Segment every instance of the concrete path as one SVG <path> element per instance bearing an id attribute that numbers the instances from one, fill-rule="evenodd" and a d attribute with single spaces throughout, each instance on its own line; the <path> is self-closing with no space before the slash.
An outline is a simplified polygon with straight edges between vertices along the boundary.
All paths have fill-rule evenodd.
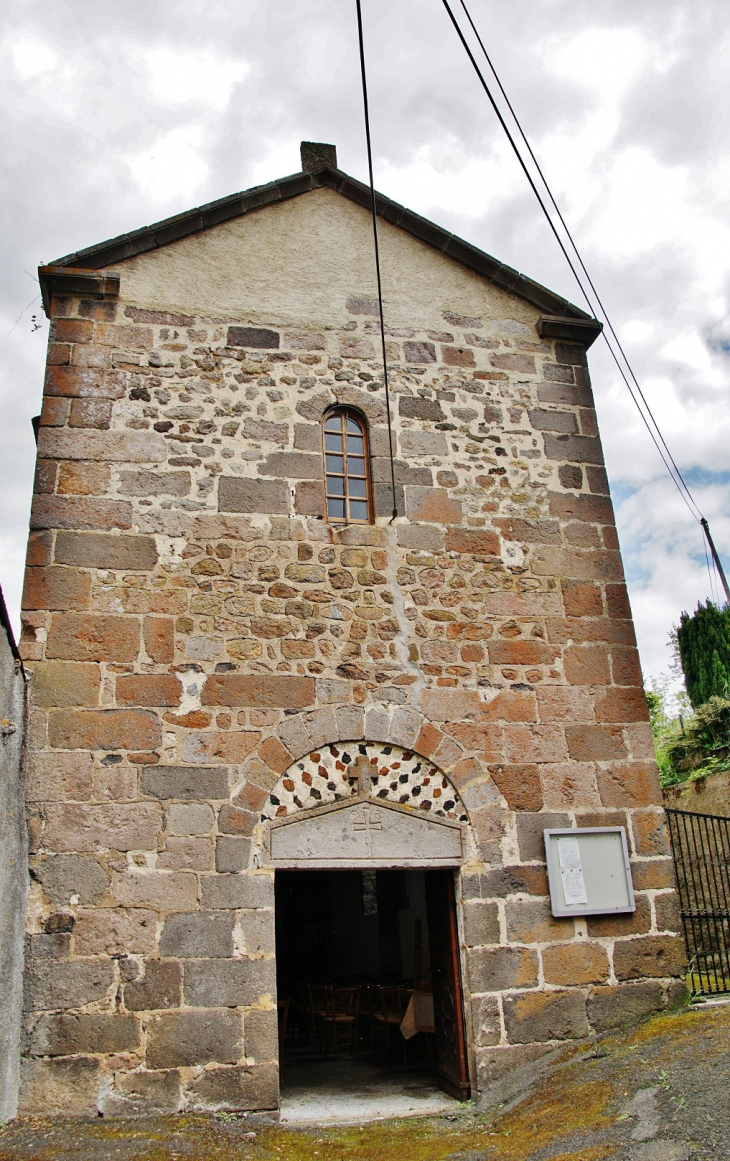
<path id="1" fill-rule="evenodd" d="M 548 1072 L 509 1106 L 480 1110 L 454 1104 L 438 1115 L 330 1126 L 287 1127 L 261 1117 L 230 1114 L 168 1117 L 131 1121 L 97 1119 L 93 1121 L 17 1121 L 0 1130 L 0 1161 L 259 1161 L 450 1161 L 730 1161 L 730 1004 L 657 1018 L 628 1036 L 609 1038 L 588 1047 L 568 1046 Z"/>
<path id="2" fill-rule="evenodd" d="M 394 1119 L 418 1115 L 425 1116 L 451 1111 L 456 1103 L 438 1088 L 434 1077 L 426 1073 L 406 1069 L 380 1068 L 364 1060 L 341 1059 L 288 1065 L 282 1086 L 280 1123 L 293 1127 L 315 1124 L 357 1123 L 382 1119 Z"/>

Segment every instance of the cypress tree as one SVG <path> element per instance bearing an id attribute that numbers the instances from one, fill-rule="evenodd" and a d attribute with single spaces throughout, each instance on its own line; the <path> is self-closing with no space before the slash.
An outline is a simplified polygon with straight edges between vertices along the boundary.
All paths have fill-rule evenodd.
<path id="1" fill-rule="evenodd" d="M 686 689 L 693 707 L 707 703 L 712 696 L 730 698 L 730 605 L 720 609 L 708 600 L 704 607 L 698 603 L 697 610 L 691 616 L 684 611 L 681 615 L 677 635 L 681 663 L 685 678 Z"/>

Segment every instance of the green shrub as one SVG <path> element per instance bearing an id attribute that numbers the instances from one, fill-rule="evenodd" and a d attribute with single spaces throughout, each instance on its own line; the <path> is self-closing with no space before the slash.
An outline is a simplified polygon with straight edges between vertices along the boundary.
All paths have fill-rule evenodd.
<path id="1" fill-rule="evenodd" d="M 697 706 L 691 719 L 685 723 L 679 733 L 667 738 L 664 743 L 664 750 L 673 770 L 680 776 L 675 781 L 681 781 L 693 776 L 730 769 L 730 699 L 712 696 L 707 703 Z"/>
<path id="2" fill-rule="evenodd" d="M 684 673 L 686 689 L 693 707 L 697 708 L 709 703 L 715 697 L 726 699 L 730 694 L 730 605 L 720 609 L 709 601 L 703 606 L 699 603 L 694 614 L 682 613 L 677 631 L 677 641 L 682 669 Z"/>

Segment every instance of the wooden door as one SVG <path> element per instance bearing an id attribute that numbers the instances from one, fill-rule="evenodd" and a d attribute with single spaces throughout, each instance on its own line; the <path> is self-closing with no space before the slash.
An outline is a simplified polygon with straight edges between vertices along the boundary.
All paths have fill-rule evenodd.
<path id="1" fill-rule="evenodd" d="M 426 872 L 426 898 L 434 1005 L 435 1047 L 436 1062 L 440 1087 L 459 1100 L 469 1100 L 470 1092 L 465 1035 L 459 947 L 453 871 L 446 869 Z"/>

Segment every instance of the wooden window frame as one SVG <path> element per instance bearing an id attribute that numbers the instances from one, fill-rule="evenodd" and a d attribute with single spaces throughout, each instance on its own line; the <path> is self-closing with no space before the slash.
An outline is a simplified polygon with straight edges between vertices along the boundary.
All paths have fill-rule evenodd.
<path id="1" fill-rule="evenodd" d="M 337 406 L 329 409 L 324 415 L 321 422 L 321 430 L 323 465 L 324 509 L 324 519 L 331 524 L 350 524 L 373 525 L 375 520 L 374 499 L 368 423 L 356 409 L 345 406 Z M 346 444 L 347 430 L 346 425 L 348 419 L 352 419 L 359 427 L 363 437 L 365 476 L 365 501 L 367 505 L 367 518 L 361 519 L 349 516 L 350 500 L 348 481 Z M 338 473 L 327 473 L 326 424 L 335 416 L 340 417 L 343 442 L 344 470 L 342 476 Z M 328 496 L 328 481 L 329 477 L 344 479 L 344 496 Z M 342 517 L 330 516 L 328 501 L 330 499 L 344 499 L 346 515 Z M 362 503 L 363 497 L 351 497 Z M 362 477 L 351 477 L 357 479 Z"/>

